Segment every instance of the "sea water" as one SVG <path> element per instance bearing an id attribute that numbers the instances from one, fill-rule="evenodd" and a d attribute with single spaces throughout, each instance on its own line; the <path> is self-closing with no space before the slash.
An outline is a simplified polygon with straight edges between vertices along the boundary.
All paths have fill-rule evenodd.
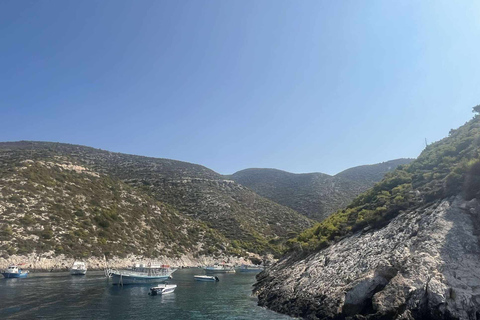
<path id="1" fill-rule="evenodd" d="M 53 273 L 32 273 L 25 279 L 0 279 L 0 319 L 168 319 L 176 320 L 189 319 L 291 319 L 291 318 L 257 306 L 257 299 L 252 296 L 252 285 L 255 281 L 255 274 L 246 273 L 226 274 L 218 274 L 219 282 L 204 282 L 194 281 L 193 275 L 204 274 L 202 269 L 182 269 L 175 272 L 172 279 L 167 283 L 178 285 L 174 293 L 162 296 L 148 296 L 149 288 L 156 284 L 115 286 L 108 282 L 102 272 L 88 271 L 86 276 L 72 276 L 67 272 Z"/>

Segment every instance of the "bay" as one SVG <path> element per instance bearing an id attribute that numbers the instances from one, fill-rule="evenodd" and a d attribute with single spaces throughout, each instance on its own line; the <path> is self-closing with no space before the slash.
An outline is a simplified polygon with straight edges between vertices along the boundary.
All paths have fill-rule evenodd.
<path id="1" fill-rule="evenodd" d="M 53 273 L 39 273 L 31 274 L 25 279 L 0 279 L 0 319 L 160 319 L 228 319 L 252 319 L 267 320 L 291 318 L 257 306 L 257 299 L 251 295 L 252 285 L 255 281 L 255 275 L 246 273 L 226 274 L 218 274 L 220 282 L 195 282 L 192 275 L 204 273 L 202 269 L 180 269 L 174 273 L 170 284 L 178 284 L 174 293 L 163 296 L 148 296 L 149 288 L 154 285 L 126 286 L 113 286 L 107 281 L 102 272 L 88 271 L 86 276 L 72 276 L 67 272 Z"/>

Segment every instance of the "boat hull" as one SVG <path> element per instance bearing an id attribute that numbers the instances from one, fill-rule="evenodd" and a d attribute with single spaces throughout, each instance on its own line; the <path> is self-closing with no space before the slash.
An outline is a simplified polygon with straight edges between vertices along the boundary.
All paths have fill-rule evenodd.
<path id="1" fill-rule="evenodd" d="M 206 277 L 198 276 L 194 276 L 194 280 L 196 281 L 213 282 L 219 281 L 217 277 Z"/>
<path id="2" fill-rule="evenodd" d="M 206 270 L 204 271 L 208 274 L 221 273 L 234 273 L 237 271 L 233 270 L 227 270 L 229 271 L 221 270 Z"/>
<path id="3" fill-rule="evenodd" d="M 70 270 L 70 274 L 73 275 L 86 275 L 87 270 Z"/>
<path id="4" fill-rule="evenodd" d="M 112 284 L 115 285 L 141 284 L 157 283 L 161 283 L 166 281 L 170 279 L 170 276 L 134 276 L 117 274 L 113 273 L 111 276 Z"/>
<path id="5" fill-rule="evenodd" d="M 235 269 L 212 269 L 206 268 L 204 269 L 207 274 L 222 273 L 234 273 L 236 272 Z"/>
<path id="6" fill-rule="evenodd" d="M 26 278 L 28 274 L 29 273 L 3 273 L 1 274 L 5 277 L 3 278 Z"/>
<path id="7" fill-rule="evenodd" d="M 171 293 L 173 293 L 177 286 L 178 285 L 163 285 L 165 286 L 154 287 L 150 288 L 150 295 L 163 295 Z"/>

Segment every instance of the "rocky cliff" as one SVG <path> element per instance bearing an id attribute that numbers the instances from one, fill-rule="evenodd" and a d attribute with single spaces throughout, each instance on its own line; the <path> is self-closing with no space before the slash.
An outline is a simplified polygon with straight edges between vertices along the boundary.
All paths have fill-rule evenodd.
<path id="1" fill-rule="evenodd" d="M 480 249 L 478 233 L 480 221 L 480 120 L 477 116 L 457 130 L 451 130 L 449 137 L 427 147 L 417 159 L 409 165 L 398 168 L 370 190 L 357 198 L 345 209 L 339 211 L 291 241 L 291 250 L 289 254 L 257 277 L 255 292 L 259 298 L 259 304 L 280 312 L 308 319 L 480 319 Z"/>
<path id="2" fill-rule="evenodd" d="M 259 304 L 280 312 L 310 319 L 332 319 L 346 317 L 373 319 L 477 319 L 480 308 L 480 247 L 478 242 L 476 225 L 480 222 L 480 206 L 477 200 L 466 201 L 459 196 L 399 215 L 383 229 L 358 233 L 346 238 L 327 248 L 298 261 L 293 257 L 285 259 L 259 276 L 256 291 L 259 297 Z"/>

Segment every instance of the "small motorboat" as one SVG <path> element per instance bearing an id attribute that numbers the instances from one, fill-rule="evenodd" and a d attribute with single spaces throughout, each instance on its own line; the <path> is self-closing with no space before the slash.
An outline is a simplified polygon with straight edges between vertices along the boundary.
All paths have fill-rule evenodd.
<path id="1" fill-rule="evenodd" d="M 194 279 L 197 281 L 214 281 L 218 282 L 219 280 L 219 278 L 215 276 L 199 275 L 194 275 Z"/>
<path id="2" fill-rule="evenodd" d="M 15 265 L 12 265 L 7 268 L 8 269 L 1 271 L 2 275 L 6 278 L 26 278 L 29 272 L 29 271 L 22 270 L 22 269 Z"/>
<path id="3" fill-rule="evenodd" d="M 173 293 L 177 285 L 163 284 L 159 284 L 159 285 L 155 287 L 151 287 L 150 290 L 149 295 L 155 296 L 153 295 L 162 295 L 166 294 Z"/>
<path id="4" fill-rule="evenodd" d="M 87 269 L 86 263 L 81 261 L 75 261 L 70 270 L 70 274 L 73 275 L 86 275 Z"/>

